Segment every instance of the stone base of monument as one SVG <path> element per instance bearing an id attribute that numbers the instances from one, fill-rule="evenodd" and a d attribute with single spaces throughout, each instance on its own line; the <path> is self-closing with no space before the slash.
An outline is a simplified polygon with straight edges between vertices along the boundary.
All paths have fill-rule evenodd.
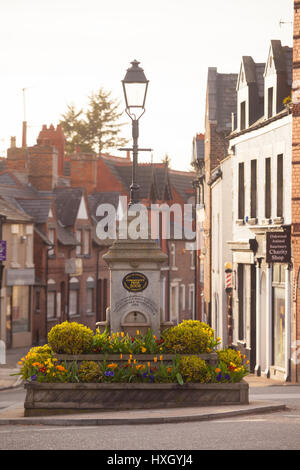
<path id="1" fill-rule="evenodd" d="M 56 354 L 55 356 L 59 361 L 63 362 L 65 361 L 68 365 L 72 362 L 76 362 L 79 366 L 82 361 L 88 361 L 103 362 L 105 359 L 107 363 L 111 362 L 121 364 L 127 363 L 130 358 L 130 354 L 105 354 L 107 355 L 96 353 L 98 354 L 82 354 L 74 355 L 68 354 Z M 154 366 L 156 360 L 156 366 L 160 361 L 160 357 L 162 357 L 164 364 L 172 364 L 173 360 L 175 360 L 176 356 L 175 354 L 163 354 L 162 356 L 158 353 L 159 354 L 134 354 L 134 359 L 140 364 L 146 363 L 150 362 L 151 366 Z M 218 361 L 217 353 L 213 352 L 212 353 L 202 354 L 197 354 L 197 356 L 205 361 L 212 366 L 216 366 Z M 187 356 L 188 354 L 184 355 Z"/>
<path id="2" fill-rule="evenodd" d="M 24 417 L 64 414 L 71 414 L 83 412 L 101 412 L 113 410 L 150 409 L 186 407 L 232 405 L 245 405 L 249 403 L 248 393 L 250 388 L 247 383 L 243 381 L 235 384 L 205 384 L 191 383 L 182 385 L 176 384 L 150 384 L 100 383 L 77 384 L 65 383 L 56 384 L 50 383 L 26 383 L 25 388 L 27 392 L 24 405 Z"/>
<path id="3" fill-rule="evenodd" d="M 121 327 L 120 332 L 124 332 L 125 336 L 127 334 L 132 337 L 136 335 L 136 331 L 139 330 L 142 335 L 145 335 L 148 331 L 151 326 L 150 323 L 146 323 L 138 322 L 134 321 L 136 322 L 129 323 L 125 322 L 121 324 Z M 107 329 L 110 331 L 110 325 L 109 321 L 100 321 L 102 322 L 97 322 L 96 325 L 99 330 L 101 334 Z M 162 332 L 169 328 L 173 327 L 174 323 L 170 321 L 160 322 L 160 332 Z"/>

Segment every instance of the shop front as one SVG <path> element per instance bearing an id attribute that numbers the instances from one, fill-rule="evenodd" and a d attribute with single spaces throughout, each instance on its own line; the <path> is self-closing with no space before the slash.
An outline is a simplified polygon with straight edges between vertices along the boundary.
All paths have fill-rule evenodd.
<path id="1" fill-rule="evenodd" d="M 6 344 L 8 348 L 13 347 L 17 347 L 30 346 L 32 343 L 32 319 L 31 315 L 32 295 L 32 287 L 35 281 L 35 275 L 34 268 L 29 268 L 25 269 L 6 269 L 6 285 L 5 289 L 6 293 L 5 297 L 6 311 Z"/>

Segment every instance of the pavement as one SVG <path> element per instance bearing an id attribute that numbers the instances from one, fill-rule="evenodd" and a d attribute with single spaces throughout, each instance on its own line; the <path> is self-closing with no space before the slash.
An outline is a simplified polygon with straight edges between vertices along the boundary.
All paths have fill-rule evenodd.
<path id="1" fill-rule="evenodd" d="M 201 407 L 188 407 L 165 409 L 141 410 L 109 411 L 110 410 L 90 413 L 70 414 L 55 416 L 33 417 L 24 417 L 24 410 L 23 403 L 18 402 L 8 407 L 0 409 L 0 425 L 23 424 L 38 424 L 62 426 L 89 426 L 100 425 L 141 424 L 168 423 L 211 420 L 246 415 L 279 411 L 286 409 L 286 405 L 282 403 L 267 401 L 252 401 L 247 405 L 233 405 Z M 16 375 L 11 375 L 18 373 L 19 369 L 18 362 L 27 353 L 30 347 L 7 350 L 6 357 L 6 364 L 0 364 L 0 391 L 19 388 L 23 387 L 22 379 Z M 249 387 L 266 387 L 280 385 L 288 385 L 287 383 L 264 378 L 253 375 L 249 375 L 245 380 L 249 383 Z"/>

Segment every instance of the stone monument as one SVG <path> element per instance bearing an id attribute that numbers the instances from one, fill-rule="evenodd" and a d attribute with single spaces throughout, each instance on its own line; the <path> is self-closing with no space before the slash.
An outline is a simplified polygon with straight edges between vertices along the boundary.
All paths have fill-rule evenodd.
<path id="1" fill-rule="evenodd" d="M 172 324 L 167 324 L 161 325 L 161 268 L 163 263 L 167 262 L 168 258 L 162 251 L 155 241 L 151 239 L 143 239 L 133 240 L 128 237 L 125 239 L 119 239 L 114 242 L 107 253 L 102 258 L 107 262 L 110 272 L 110 307 L 107 311 L 106 325 L 110 328 L 111 333 L 124 331 L 130 335 L 136 335 L 137 329 L 144 335 L 148 329 L 152 329 L 154 334 L 159 338 L 161 329 Z M 103 321 L 100 326 L 104 326 Z"/>

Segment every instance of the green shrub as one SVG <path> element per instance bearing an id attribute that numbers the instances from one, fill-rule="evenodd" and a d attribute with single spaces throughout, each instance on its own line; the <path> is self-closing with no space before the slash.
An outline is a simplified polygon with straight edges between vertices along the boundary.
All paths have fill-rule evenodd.
<path id="1" fill-rule="evenodd" d="M 179 364 L 179 371 L 184 381 L 184 382 L 188 382 L 209 383 L 211 380 L 211 372 L 208 366 L 204 360 L 196 356 L 181 356 Z"/>
<path id="2" fill-rule="evenodd" d="M 228 349 L 219 350 L 217 351 L 218 359 L 221 363 L 222 362 L 228 366 L 232 363 L 236 365 L 236 366 L 240 366 L 242 364 L 242 360 L 240 352 L 230 348 L 226 348 Z"/>
<path id="3" fill-rule="evenodd" d="M 66 321 L 53 327 L 48 335 L 48 342 L 50 346 L 55 353 L 66 354 L 82 354 L 90 352 L 93 338 L 93 331 L 84 325 L 73 322 L 70 323 Z"/>
<path id="4" fill-rule="evenodd" d="M 212 351 L 214 347 L 218 344 L 218 340 L 214 340 L 214 332 L 208 325 L 202 322 L 190 320 L 185 320 L 178 325 L 167 330 L 162 334 L 164 349 L 165 352 L 185 354 L 193 354 L 208 353 Z"/>
<path id="5" fill-rule="evenodd" d="M 89 383 L 94 382 L 100 382 L 103 376 L 102 371 L 100 367 L 96 362 L 92 361 L 83 361 L 80 366 L 78 370 L 78 378 L 80 382 L 85 382 Z"/>

